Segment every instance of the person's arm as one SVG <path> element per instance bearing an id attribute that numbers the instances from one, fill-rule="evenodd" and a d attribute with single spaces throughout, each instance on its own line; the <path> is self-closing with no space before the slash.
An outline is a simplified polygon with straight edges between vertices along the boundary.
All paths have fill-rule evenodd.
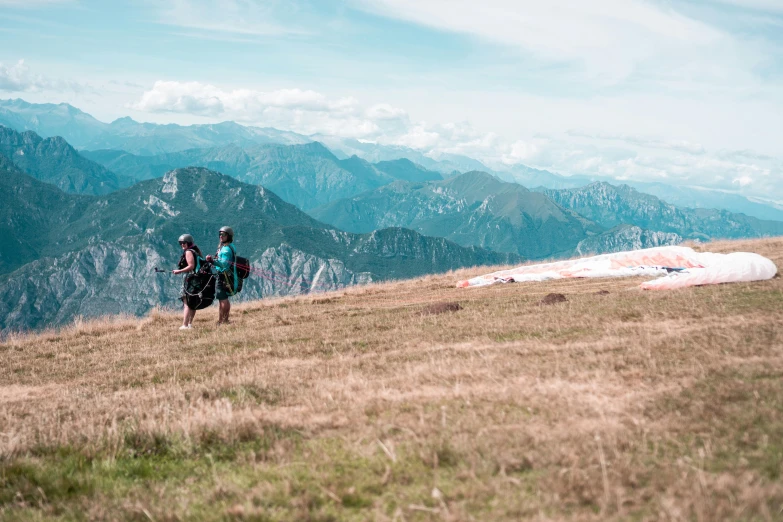
<path id="1" fill-rule="evenodd" d="M 192 251 L 188 250 L 185 253 L 186 260 L 188 264 L 185 268 L 178 270 L 171 271 L 173 274 L 177 274 L 195 271 L 196 262 L 195 261 L 195 257 Z"/>
<path id="2" fill-rule="evenodd" d="M 214 266 L 220 271 L 224 271 L 229 268 L 230 268 L 232 259 L 231 250 L 228 246 L 224 246 L 220 248 L 217 257 L 213 261 Z"/>

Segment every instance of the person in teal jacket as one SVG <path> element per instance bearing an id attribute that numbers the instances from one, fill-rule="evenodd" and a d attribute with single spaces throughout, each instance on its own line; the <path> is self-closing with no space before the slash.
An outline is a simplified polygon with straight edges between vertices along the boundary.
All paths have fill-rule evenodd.
<path id="1" fill-rule="evenodd" d="M 220 241 L 217 252 L 215 257 L 207 256 L 206 260 L 212 263 L 217 273 L 216 297 L 219 301 L 219 317 L 218 324 L 229 324 L 230 302 L 228 298 L 236 294 L 237 286 L 239 279 L 237 275 L 236 264 L 236 253 L 233 246 L 233 241 L 234 233 L 231 227 L 225 226 L 220 228 L 219 233 Z"/>

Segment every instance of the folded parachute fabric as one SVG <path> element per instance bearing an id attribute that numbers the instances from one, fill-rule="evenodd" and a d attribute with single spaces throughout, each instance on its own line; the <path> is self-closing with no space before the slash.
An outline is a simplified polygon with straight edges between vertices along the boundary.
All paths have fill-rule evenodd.
<path id="1" fill-rule="evenodd" d="M 607 254 L 585 258 L 517 267 L 509 270 L 500 271 L 457 282 L 459 288 L 482 286 L 503 282 L 522 282 L 543 281 L 552 279 L 642 276 L 653 276 L 658 278 L 640 284 L 642 289 L 670 289 L 710 284 L 764 280 L 773 278 L 777 272 L 777 266 L 769 259 L 757 254 L 744 252 L 725 254 L 697 252 L 690 248 L 677 246 L 667 246 L 648 249 Z"/>

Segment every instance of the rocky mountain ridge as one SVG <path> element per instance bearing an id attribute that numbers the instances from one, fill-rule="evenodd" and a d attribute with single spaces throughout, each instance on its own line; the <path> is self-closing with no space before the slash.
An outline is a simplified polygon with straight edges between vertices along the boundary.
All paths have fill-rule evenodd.
<path id="1" fill-rule="evenodd" d="M 87 156 L 124 175 L 144 179 L 158 177 L 170 170 L 187 166 L 200 166 L 230 175 L 244 182 L 266 186 L 286 201 L 306 210 L 331 201 L 373 189 L 399 179 L 415 179 L 420 180 L 441 179 L 440 174 L 430 171 L 407 160 L 397 160 L 372 164 L 355 156 L 340 160 L 328 149 L 317 141 L 299 145 L 266 144 L 245 146 L 233 145 L 204 149 L 190 149 L 185 151 L 154 156 L 138 156 L 123 152 L 111 151 L 85 152 Z"/>
<path id="2" fill-rule="evenodd" d="M 603 247 L 606 252 L 678 243 L 681 239 L 674 234 L 658 235 L 643 230 L 634 235 L 625 230 L 616 229 L 609 230 L 559 205 L 543 194 L 532 192 L 517 184 L 504 182 L 485 172 L 469 172 L 441 181 L 422 183 L 396 182 L 366 193 L 318 207 L 309 213 L 314 217 L 344 230 L 363 232 L 386 226 L 400 226 L 413 229 L 427 235 L 445 237 L 462 245 L 489 246 L 495 251 L 516 253 L 530 259 L 537 259 L 569 255 L 579 251 L 579 244 L 584 249 Z"/>
<path id="3" fill-rule="evenodd" d="M 670 245 L 676 245 L 682 242 L 683 238 L 677 234 L 657 231 L 646 230 L 634 225 L 621 225 L 601 234 L 589 237 L 579 242 L 574 251 L 576 256 L 587 256 L 613 252 L 644 249 Z"/>
<path id="4" fill-rule="evenodd" d="M 604 182 L 598 182 L 576 189 L 554 190 L 543 190 L 542 192 L 561 205 L 605 227 L 610 228 L 620 225 L 634 225 L 644 229 L 677 234 L 685 239 L 696 239 L 700 240 L 762 237 L 783 235 L 783 222 L 762 220 L 741 214 L 736 214 L 723 210 L 682 208 L 669 204 L 654 196 L 642 193 L 626 185 L 615 186 Z"/>

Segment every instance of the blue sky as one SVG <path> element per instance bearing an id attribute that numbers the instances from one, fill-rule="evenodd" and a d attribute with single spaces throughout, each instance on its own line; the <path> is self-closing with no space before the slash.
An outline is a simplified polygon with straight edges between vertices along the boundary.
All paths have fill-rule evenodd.
<path id="1" fill-rule="evenodd" d="M 0 0 L 0 98 L 20 97 L 30 101 L 69 102 L 105 121 L 127 115 L 142 121 L 189 123 L 230 120 L 311 134 L 320 133 L 409 146 L 432 153 L 467 153 L 497 167 L 520 163 L 570 174 L 585 173 L 707 186 L 758 196 L 783 198 L 783 0 L 595 0 L 590 2 L 502 0 L 290 0 L 176 1 Z"/>

